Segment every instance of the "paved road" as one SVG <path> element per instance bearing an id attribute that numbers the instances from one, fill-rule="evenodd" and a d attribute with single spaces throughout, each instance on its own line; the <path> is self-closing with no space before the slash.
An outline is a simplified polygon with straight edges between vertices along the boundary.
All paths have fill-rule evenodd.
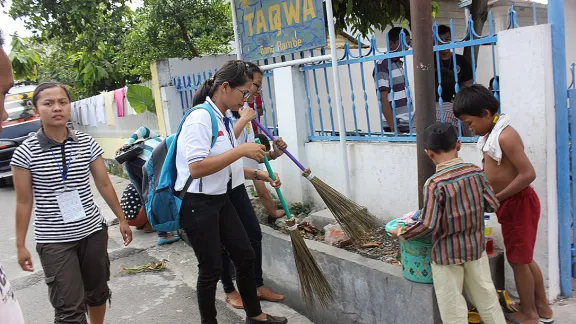
<path id="1" fill-rule="evenodd" d="M 134 242 L 128 247 L 122 247 L 122 241 L 117 226 L 111 226 L 109 230 L 110 236 L 109 248 L 112 275 L 110 286 L 113 292 L 112 305 L 107 314 L 106 323 L 200 323 L 195 290 L 197 271 L 197 264 L 192 249 L 183 242 L 179 242 L 170 246 L 156 247 L 156 235 L 134 230 Z M 21 271 L 17 263 L 14 239 L 14 224 L 15 194 L 13 188 L 0 188 L 0 236 L 7 239 L 0 239 L 0 262 L 4 267 L 22 307 L 27 324 L 43 324 L 52 322 L 53 311 L 48 301 L 47 290 L 38 256 L 35 252 L 32 227 L 29 231 L 27 245 L 33 256 L 35 272 L 30 274 Z M 219 322 L 226 324 L 244 323 L 243 312 L 229 307 L 224 301 L 223 294 L 219 288 L 217 304 Z M 168 260 L 168 269 L 162 272 L 127 275 L 119 274 L 122 266 L 138 266 L 149 262 L 164 259 Z M 312 322 L 282 304 L 263 303 L 263 309 L 274 314 L 281 314 L 290 318 L 290 324 L 308 324 Z M 113 215 L 98 195 L 96 199 L 106 217 L 111 221 Z M 113 182 L 119 194 L 126 184 L 125 180 L 113 177 Z"/>

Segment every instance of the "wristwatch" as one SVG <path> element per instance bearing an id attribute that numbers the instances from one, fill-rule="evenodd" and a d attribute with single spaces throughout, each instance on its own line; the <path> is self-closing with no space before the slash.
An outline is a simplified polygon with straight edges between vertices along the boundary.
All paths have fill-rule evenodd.
<path id="1" fill-rule="evenodd" d="M 254 172 L 254 177 L 252 177 L 256 180 L 260 180 L 262 179 L 258 176 L 257 172 L 261 170 L 259 170 L 255 169 Z"/>

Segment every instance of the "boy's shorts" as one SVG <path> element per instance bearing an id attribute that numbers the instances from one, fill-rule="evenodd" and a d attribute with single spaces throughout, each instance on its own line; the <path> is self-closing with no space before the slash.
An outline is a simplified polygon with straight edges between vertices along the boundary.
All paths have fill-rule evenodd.
<path id="1" fill-rule="evenodd" d="M 533 188 L 529 186 L 517 194 L 511 197 L 502 203 L 496 214 L 501 225 L 505 248 L 508 261 L 517 264 L 530 264 L 533 260 L 533 255 L 541 209 L 539 199 Z"/>

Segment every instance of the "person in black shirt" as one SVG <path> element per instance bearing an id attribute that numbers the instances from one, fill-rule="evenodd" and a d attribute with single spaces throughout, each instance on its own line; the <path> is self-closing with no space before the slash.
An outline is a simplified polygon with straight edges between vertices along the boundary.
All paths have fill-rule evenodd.
<path id="1" fill-rule="evenodd" d="M 442 90 L 442 96 L 443 102 L 452 102 L 456 92 L 455 88 L 456 82 L 454 67 L 456 64 L 457 79 L 459 88 L 473 84 L 473 68 L 468 59 L 462 55 L 458 54 L 454 56 L 451 50 L 443 50 L 439 52 L 440 62 L 440 67 Z M 438 34 L 443 43 L 451 43 L 451 32 L 450 27 L 441 24 L 438 28 Z M 435 68 L 438 69 L 438 64 L 435 59 Z M 439 101 L 439 96 L 437 92 L 436 96 L 436 100 Z M 436 87 L 438 87 L 438 80 L 436 76 Z"/>

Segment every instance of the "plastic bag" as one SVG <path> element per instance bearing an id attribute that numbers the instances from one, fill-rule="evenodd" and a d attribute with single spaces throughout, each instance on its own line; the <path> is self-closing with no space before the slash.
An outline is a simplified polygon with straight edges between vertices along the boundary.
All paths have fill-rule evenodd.
<path id="1" fill-rule="evenodd" d="M 332 245 L 336 245 L 337 244 L 348 240 L 348 238 L 346 234 L 342 229 L 340 225 L 336 224 L 329 224 L 324 227 L 325 237 L 325 242 Z"/>

